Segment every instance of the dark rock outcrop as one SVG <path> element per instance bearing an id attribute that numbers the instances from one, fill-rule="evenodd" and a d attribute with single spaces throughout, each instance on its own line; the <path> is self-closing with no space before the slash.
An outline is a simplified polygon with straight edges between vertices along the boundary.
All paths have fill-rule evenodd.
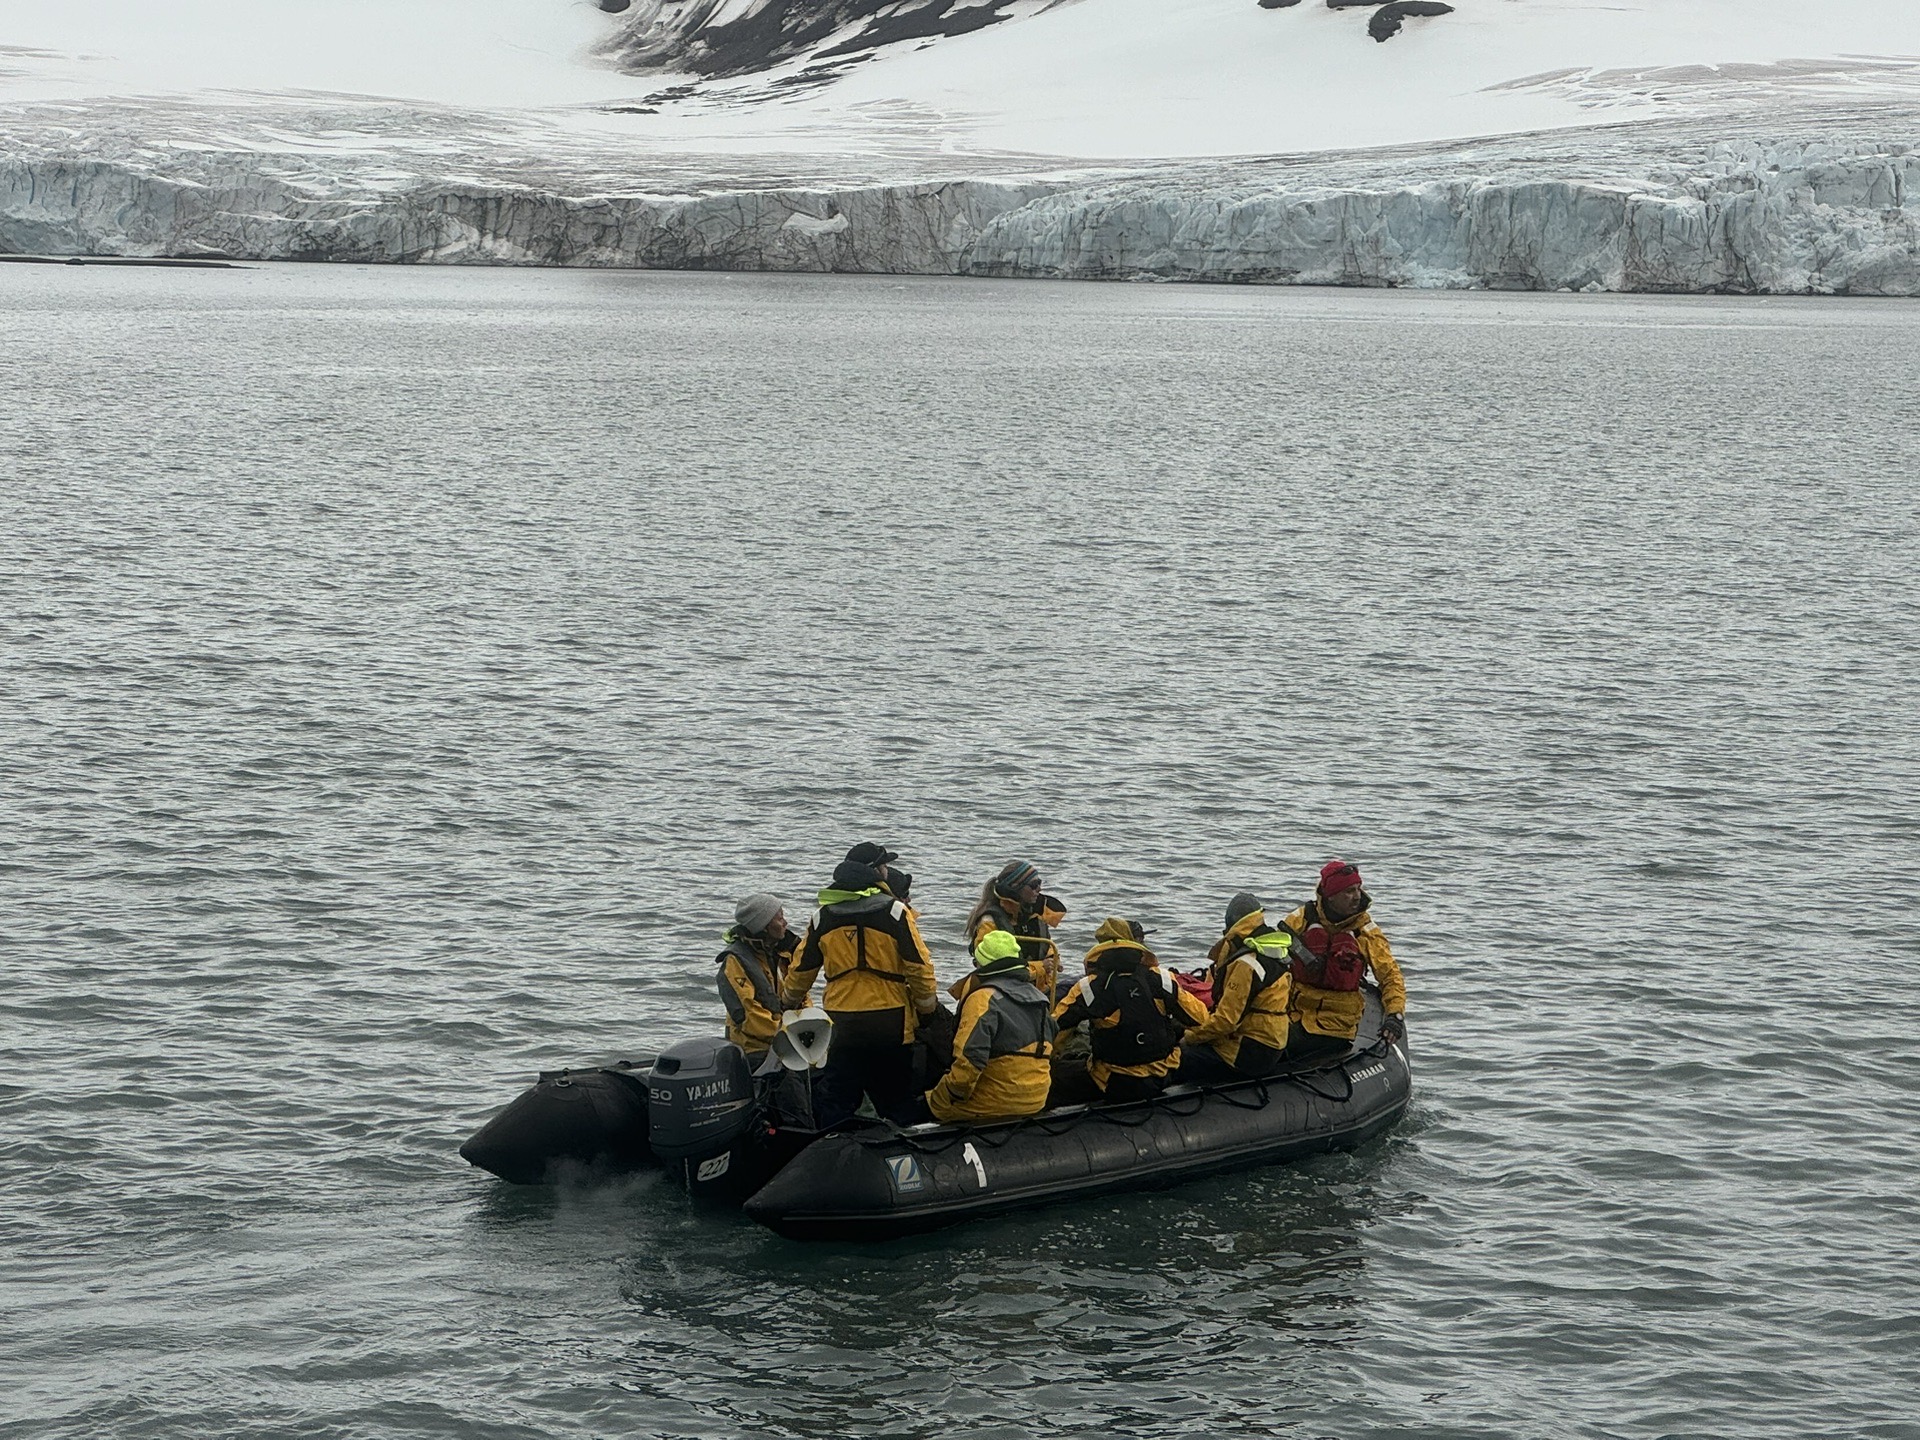
<path id="1" fill-rule="evenodd" d="M 1436 16 L 1452 13 L 1454 7 L 1439 0 L 1394 0 L 1375 12 L 1369 21 L 1368 32 L 1376 42 L 1383 42 L 1400 32 L 1405 18 Z"/>
<path id="2" fill-rule="evenodd" d="M 1260 8 L 1267 9 L 1290 8 L 1301 3 L 1301 0 L 1257 0 Z"/>
<path id="3" fill-rule="evenodd" d="M 623 68 L 636 71 L 677 70 L 718 78 L 762 71 L 810 54 L 839 64 L 890 43 L 963 35 L 1006 19 L 1013 0 L 987 0 L 981 4 L 960 5 L 956 0 L 757 0 L 742 14 L 725 0 L 640 0 L 621 32 L 603 47 Z M 731 10 L 738 18 L 715 18 Z"/>
<path id="4" fill-rule="evenodd" d="M 817 52 L 817 58 L 824 59 L 856 53 L 900 41 L 927 38 L 950 38 L 983 28 L 1005 18 L 1002 13 L 1014 0 L 989 0 L 983 4 L 953 11 L 952 0 L 932 0 L 922 8 L 908 8 L 876 19 L 857 35 Z"/>

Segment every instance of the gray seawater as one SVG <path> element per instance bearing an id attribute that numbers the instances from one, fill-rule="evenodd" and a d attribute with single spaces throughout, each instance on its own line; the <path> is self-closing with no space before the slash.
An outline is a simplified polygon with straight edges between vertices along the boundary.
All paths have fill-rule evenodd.
<path id="1" fill-rule="evenodd" d="M 1920 890 L 1920 306 L 1862 302 L 1412 294 L 767 277 L 271 267 L 189 273 L 0 266 L 0 1370 L 5 1437 L 1580 1436 L 1920 1436 L 1909 1372 L 1920 1349 L 1920 1008 L 1912 993 Z M 902 849 L 945 977 L 963 964 L 956 926 L 984 874 L 1026 856 L 1070 904 L 1070 946 L 1110 911 L 1141 917 L 1172 960 L 1197 961 L 1234 889 L 1298 900 L 1327 855 L 1357 858 L 1409 978 L 1417 1102 L 1397 1132 L 1360 1154 L 1012 1218 L 882 1247 L 796 1245 L 689 1205 L 656 1175 L 602 1188 L 514 1190 L 462 1165 L 457 1143 L 544 1067 L 633 1055 L 717 1023 L 710 958 L 738 894 L 771 887 L 798 913 L 845 846 L 872 836 Z"/>

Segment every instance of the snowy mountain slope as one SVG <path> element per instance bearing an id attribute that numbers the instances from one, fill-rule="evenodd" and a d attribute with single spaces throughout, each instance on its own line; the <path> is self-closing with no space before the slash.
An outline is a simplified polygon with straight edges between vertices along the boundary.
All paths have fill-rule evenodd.
<path id="1" fill-rule="evenodd" d="M 998 22 L 949 38 L 912 38 L 872 48 L 870 6 L 855 0 L 645 0 L 623 19 L 609 52 L 633 66 L 730 75 L 751 59 L 750 30 L 778 17 L 790 23 L 760 36 L 765 67 L 756 76 L 708 81 L 700 92 L 711 98 L 770 94 L 811 80 L 822 88 L 799 103 L 823 107 L 900 100 L 931 108 L 970 143 L 991 148 L 1096 157 L 1265 153 L 1399 143 L 1593 123 L 1598 111 L 1619 120 L 1763 104 L 1793 105 L 1812 91 L 1858 97 L 1920 92 L 1920 4 L 1889 0 L 1458 0 L 1454 14 L 1415 22 L 1386 45 L 1368 39 L 1365 8 L 1332 9 L 1316 0 L 1270 11 L 1249 0 L 1036 0 L 993 8 Z M 842 21 L 796 51 L 795 15 Z M 946 0 L 907 0 L 880 13 L 896 20 L 943 7 Z"/>
<path id="2" fill-rule="evenodd" d="M 536 107 L 591 103 L 645 92 L 590 56 L 612 29 L 611 19 L 585 0 L 304 0 L 300 3 L 235 0 L 0 0 L 0 102 L 159 94 L 331 92 L 469 106 Z"/>

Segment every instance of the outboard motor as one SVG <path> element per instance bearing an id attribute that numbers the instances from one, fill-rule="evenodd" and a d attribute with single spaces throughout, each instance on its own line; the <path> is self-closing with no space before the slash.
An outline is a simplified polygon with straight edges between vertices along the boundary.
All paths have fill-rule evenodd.
<path id="1" fill-rule="evenodd" d="M 657 1057 L 648 1079 L 649 1138 L 653 1152 L 677 1174 L 688 1193 L 698 1198 L 738 1201 L 764 1181 L 761 1107 L 750 1065 L 742 1051 L 728 1041 L 701 1039 L 676 1044 Z"/>

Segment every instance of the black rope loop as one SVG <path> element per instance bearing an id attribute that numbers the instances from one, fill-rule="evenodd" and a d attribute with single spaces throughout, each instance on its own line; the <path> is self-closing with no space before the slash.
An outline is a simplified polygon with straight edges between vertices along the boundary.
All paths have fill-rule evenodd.
<path id="1" fill-rule="evenodd" d="M 1331 1073 L 1337 1073 L 1345 1082 L 1345 1094 L 1336 1094 L 1322 1089 L 1310 1082 L 1311 1077 L 1330 1072 L 1308 1072 L 1282 1077 L 1306 1092 L 1320 1098 L 1342 1104 L 1353 1097 L 1355 1087 L 1350 1073 L 1343 1067 L 1337 1071 Z"/>
<path id="2" fill-rule="evenodd" d="M 1129 1129 L 1137 1129 L 1149 1123 L 1154 1117 L 1154 1108 L 1150 1106 L 1143 1109 L 1138 1118 L 1128 1119 L 1123 1118 L 1118 1114 L 1103 1108 L 1096 1107 L 1089 1112 L 1096 1115 L 1107 1123 L 1118 1128 Z"/>
<path id="3" fill-rule="evenodd" d="M 1222 1089 L 1216 1092 L 1226 1103 L 1243 1110 L 1258 1110 L 1266 1108 L 1272 1100 L 1266 1079 L 1253 1081 L 1250 1086 L 1235 1086 Z M 1235 1096 L 1249 1090 L 1254 1091 L 1255 1098 L 1249 1102 L 1244 1102 Z"/>

